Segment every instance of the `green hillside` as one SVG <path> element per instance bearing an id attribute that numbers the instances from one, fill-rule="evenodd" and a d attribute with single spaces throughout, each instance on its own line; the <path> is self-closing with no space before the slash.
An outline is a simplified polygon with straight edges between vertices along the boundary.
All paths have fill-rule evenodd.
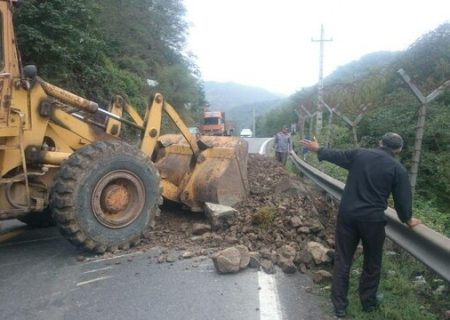
<path id="1" fill-rule="evenodd" d="M 420 104 L 407 85 L 399 75 L 398 70 L 402 67 L 425 97 L 450 78 L 450 24 L 446 23 L 419 38 L 406 51 L 390 53 L 385 52 L 373 53 L 340 68 L 325 79 L 324 92 L 324 101 L 331 107 L 335 108 L 350 119 L 354 119 L 361 111 L 361 106 L 367 106 L 367 111 L 358 127 L 358 136 L 361 147 L 374 147 L 382 134 L 388 131 L 398 132 L 405 138 L 406 144 L 401 156 L 408 169 L 410 168 L 419 108 Z M 417 202 L 431 206 L 428 211 L 431 216 L 436 206 L 445 212 L 436 214 L 436 225 L 450 227 L 450 147 L 450 88 L 428 105 L 417 187 Z M 290 101 L 281 108 L 271 112 L 258 123 L 263 135 L 271 135 L 284 123 L 298 121 L 295 111 L 301 103 L 313 113 L 316 109 L 317 89 L 310 87 L 296 93 L 290 97 Z M 335 116 L 332 127 L 325 128 L 316 136 L 321 137 L 321 142 L 337 147 L 348 147 L 353 145 L 353 133 L 342 120 Z M 329 112 L 324 112 L 324 125 L 328 123 Z M 328 129 L 333 132 L 328 140 Z"/>

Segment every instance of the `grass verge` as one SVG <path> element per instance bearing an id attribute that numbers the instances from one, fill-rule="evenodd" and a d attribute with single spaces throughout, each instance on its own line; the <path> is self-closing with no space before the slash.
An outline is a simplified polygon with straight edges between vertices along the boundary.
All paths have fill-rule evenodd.
<path id="1" fill-rule="evenodd" d="M 383 303 L 380 309 L 371 313 L 366 313 L 361 310 L 358 292 L 358 283 L 363 261 L 363 255 L 356 258 L 352 267 L 349 297 L 348 319 L 361 320 L 447 320 L 445 312 L 450 310 L 450 292 L 449 283 L 442 279 L 413 257 L 387 239 L 383 258 L 382 277 L 379 290 L 384 296 Z M 448 236 L 450 228 L 450 216 L 446 213 L 440 212 L 432 202 L 416 198 L 414 204 L 414 215 L 419 217 L 431 228 Z M 309 163 L 327 174 L 345 182 L 346 171 L 336 166 L 326 163 L 320 164 L 314 154 L 306 157 Z M 328 299 L 330 292 L 330 286 L 328 285 L 322 288 Z M 294 165 L 288 163 L 287 169 L 293 172 L 298 172 Z"/>
<path id="2" fill-rule="evenodd" d="M 362 268 L 363 255 L 355 259 L 351 270 L 349 296 L 349 305 L 347 311 L 347 319 L 362 320 L 444 320 L 446 310 L 450 310 L 450 301 L 448 300 L 449 290 L 449 284 L 431 272 L 422 264 L 396 246 L 391 242 L 387 240 L 383 257 L 382 276 L 378 292 L 383 294 L 383 302 L 379 309 L 371 313 L 367 313 L 362 311 L 358 293 L 358 283 Z M 330 293 L 330 285 L 322 287 L 323 294 L 328 298 Z"/>

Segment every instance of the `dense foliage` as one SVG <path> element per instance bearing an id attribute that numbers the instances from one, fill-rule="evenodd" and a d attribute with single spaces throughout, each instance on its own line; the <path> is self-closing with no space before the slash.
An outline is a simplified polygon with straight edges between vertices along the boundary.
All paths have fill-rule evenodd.
<path id="1" fill-rule="evenodd" d="M 450 78 L 450 24 L 446 23 L 421 37 L 404 52 L 388 53 L 384 52 L 371 54 L 340 68 L 325 79 L 324 99 L 327 104 L 354 121 L 365 105 L 367 109 L 358 128 L 359 144 L 364 147 L 374 147 L 383 133 L 395 130 L 405 138 L 406 144 L 401 160 L 409 169 L 414 145 L 419 102 L 397 72 L 402 67 L 425 97 Z M 448 212 L 450 207 L 450 87 L 444 93 L 428 105 L 426 123 L 416 193 L 416 202 L 419 207 L 438 208 L 442 212 Z M 260 131 L 266 135 L 272 135 L 283 124 L 297 121 L 294 112 L 300 104 L 304 105 L 311 113 L 316 110 L 316 88 L 307 88 L 291 96 L 291 102 L 282 108 L 275 110 L 259 121 Z M 333 126 L 329 128 L 325 127 L 320 135 L 322 142 L 337 147 L 348 147 L 353 145 L 352 131 L 346 123 L 334 115 Z M 444 214 L 440 222 L 450 229 L 450 214 Z M 324 109 L 324 125 L 326 125 L 329 114 Z M 307 121 L 305 130 L 310 127 Z M 331 129 L 332 135 L 327 134 Z"/>
<path id="2" fill-rule="evenodd" d="M 190 56 L 184 52 L 187 25 L 184 19 L 185 11 L 181 0 L 102 0 L 98 1 L 52 0 L 27 0 L 15 11 L 15 24 L 19 46 L 24 64 L 34 64 L 38 66 L 39 74 L 49 81 L 78 94 L 102 103 L 107 103 L 113 95 L 119 94 L 141 109 L 146 105 L 149 95 L 154 91 L 162 92 L 180 113 L 186 113 L 186 106 L 194 115 L 198 113 L 199 106 L 203 104 L 204 96 L 197 69 Z"/>

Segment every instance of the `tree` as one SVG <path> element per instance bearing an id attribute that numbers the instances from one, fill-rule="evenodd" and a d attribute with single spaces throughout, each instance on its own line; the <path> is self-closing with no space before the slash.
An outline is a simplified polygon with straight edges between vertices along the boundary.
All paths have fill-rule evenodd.
<path id="1" fill-rule="evenodd" d="M 32 63 L 38 66 L 41 75 L 65 87 L 85 93 L 92 84 L 92 76 L 97 70 L 100 58 L 99 49 L 101 50 L 103 43 L 97 36 L 95 28 L 95 8 L 90 1 L 64 1 L 60 0 L 46 1 L 36 1 L 31 0 L 23 3 L 16 12 L 15 23 L 17 30 L 17 36 L 24 63 Z"/>
<path id="2" fill-rule="evenodd" d="M 184 19 L 185 10 L 181 0 L 131 0 L 127 1 L 119 0 L 82 1 L 68 0 L 28 0 L 15 12 L 17 31 L 17 36 L 22 52 L 23 62 L 37 65 L 41 76 L 53 83 L 88 98 L 104 104 L 108 103 L 111 97 L 116 94 L 121 95 L 138 108 L 144 108 L 152 90 L 147 84 L 147 79 L 154 80 L 160 85 L 153 89 L 163 91 L 176 108 L 182 108 L 189 104 L 194 111 L 202 102 L 204 97 L 197 68 L 191 57 L 183 52 L 186 37 L 187 25 Z"/>
<path id="3" fill-rule="evenodd" d="M 156 85 L 152 90 L 162 92 L 179 111 L 186 105 L 194 106 L 194 112 L 204 102 L 204 96 L 198 70 L 191 57 L 183 52 L 185 45 L 188 25 L 185 21 L 185 9 L 180 0 L 132 0 L 128 1 L 118 0 L 101 0 L 99 2 L 103 8 L 99 17 L 101 24 L 100 28 L 105 36 L 107 47 L 112 60 L 122 68 L 138 75 L 144 79 L 154 80 Z"/>

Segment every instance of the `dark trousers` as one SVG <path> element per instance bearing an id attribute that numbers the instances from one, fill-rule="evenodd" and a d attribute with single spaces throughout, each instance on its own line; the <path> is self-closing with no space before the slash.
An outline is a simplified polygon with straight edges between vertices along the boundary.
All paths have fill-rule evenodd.
<path id="1" fill-rule="evenodd" d="M 332 303 L 336 309 L 346 309 L 348 302 L 347 296 L 349 284 L 349 275 L 352 262 L 355 251 L 360 240 L 362 241 L 364 260 L 362 273 L 360 277 L 359 288 L 359 292 L 361 303 L 363 308 L 367 308 L 376 305 L 376 295 L 380 279 L 383 245 L 385 238 L 385 222 L 378 222 L 344 221 L 339 213 L 336 226 L 336 243 L 331 295 Z"/>
<path id="2" fill-rule="evenodd" d="M 285 165 L 287 160 L 288 152 L 275 152 L 275 154 L 276 160 L 280 162 L 284 165 Z"/>

